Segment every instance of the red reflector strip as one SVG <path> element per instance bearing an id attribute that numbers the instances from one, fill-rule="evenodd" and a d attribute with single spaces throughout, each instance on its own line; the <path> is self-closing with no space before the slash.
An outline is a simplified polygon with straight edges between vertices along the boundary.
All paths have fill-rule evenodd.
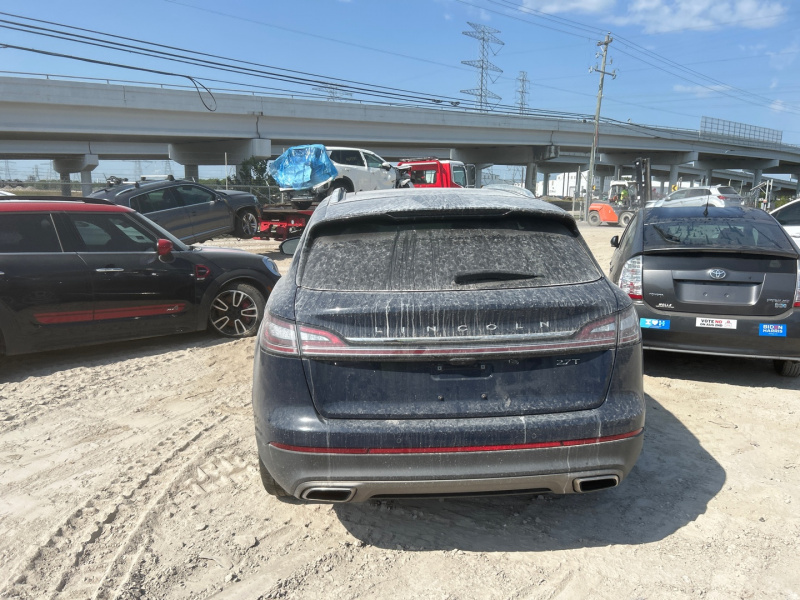
<path id="1" fill-rule="evenodd" d="M 75 322 L 91 321 L 93 318 L 93 310 L 85 310 L 83 311 L 71 311 L 65 312 L 43 313 L 34 314 L 34 318 L 38 323 L 43 324 L 76 323 Z"/>
<path id="2" fill-rule="evenodd" d="M 152 306 L 105 309 L 95 311 L 94 316 L 94 320 L 107 320 L 121 318 L 156 316 L 181 313 L 186 309 L 186 303 L 173 303 L 175 304 L 156 305 Z"/>
<path id="3" fill-rule="evenodd" d="M 140 307 L 134 307 L 106 309 L 95 311 L 88 310 L 84 311 L 75 311 L 48 313 L 39 313 L 34 315 L 35 320 L 41 324 L 57 324 L 83 322 L 137 317 L 156 316 L 182 313 L 186 308 L 186 303 L 169 304 Z"/>
<path id="4" fill-rule="evenodd" d="M 573 440 L 533 443 L 476 446 L 443 447 L 421 448 L 329 448 L 296 446 L 270 441 L 270 445 L 283 450 L 305 453 L 328 454 L 417 454 L 440 453 L 475 452 L 507 451 L 587 445 L 627 439 L 638 435 L 644 430 L 641 428 L 631 432 L 602 437 Z"/>
<path id="5" fill-rule="evenodd" d="M 643 300 L 643 296 L 638 294 L 629 294 L 629 297 L 634 300 Z"/>

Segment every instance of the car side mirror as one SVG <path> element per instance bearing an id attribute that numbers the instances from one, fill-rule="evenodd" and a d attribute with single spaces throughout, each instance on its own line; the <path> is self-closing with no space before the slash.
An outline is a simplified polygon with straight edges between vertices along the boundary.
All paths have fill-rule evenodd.
<path id="1" fill-rule="evenodd" d="M 616 235 L 612 237 L 610 241 L 610 245 L 615 248 L 619 248 L 619 236 Z"/>
<path id="2" fill-rule="evenodd" d="M 162 257 L 167 256 L 171 254 L 173 250 L 173 244 L 170 240 L 164 239 L 158 239 L 157 244 L 157 252 L 158 256 Z"/>
<path id="3" fill-rule="evenodd" d="M 388 171 L 389 170 L 391 170 L 392 166 L 389 162 L 385 161 L 381 164 L 381 168 L 382 168 Z"/>
<path id="4" fill-rule="evenodd" d="M 301 237 L 294 237 L 286 240 L 279 245 L 279 252 L 284 255 L 293 256 L 295 253 L 299 244 Z"/>

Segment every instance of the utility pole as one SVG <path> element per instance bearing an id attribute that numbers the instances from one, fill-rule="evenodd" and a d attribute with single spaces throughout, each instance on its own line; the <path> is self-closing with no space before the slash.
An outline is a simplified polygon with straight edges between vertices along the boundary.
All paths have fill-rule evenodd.
<path id="1" fill-rule="evenodd" d="M 589 72 L 600 72 L 600 78 L 594 122 L 594 133 L 590 156 L 590 161 L 584 210 L 582 211 L 584 220 L 588 222 L 589 206 L 591 202 L 592 190 L 594 178 L 595 163 L 599 134 L 599 122 L 605 75 L 610 75 L 612 79 L 616 77 L 616 71 L 610 72 L 606 72 L 606 68 L 608 47 L 613 40 L 609 34 L 606 34 L 605 40 L 597 42 L 597 46 L 602 46 L 602 64 L 600 68 L 592 67 Z M 578 190 L 580 183 L 578 182 Z"/>

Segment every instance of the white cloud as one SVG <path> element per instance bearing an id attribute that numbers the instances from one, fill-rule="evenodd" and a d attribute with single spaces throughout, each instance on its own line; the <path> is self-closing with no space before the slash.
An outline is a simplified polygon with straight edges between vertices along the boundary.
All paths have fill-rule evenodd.
<path id="1" fill-rule="evenodd" d="M 551 14 L 568 12 L 587 13 L 592 13 L 609 12 L 615 5 L 617 0 L 523 0 L 522 7 Z"/>
<path id="2" fill-rule="evenodd" d="M 753 29 L 763 29 L 772 27 L 780 23 L 787 10 L 784 0 L 631 0 L 628 5 L 627 14 L 611 19 L 618 25 L 641 25 L 646 33 L 660 33 L 678 31 L 683 29 L 704 30 L 737 27 Z"/>
<path id="3" fill-rule="evenodd" d="M 707 86 L 695 85 L 687 85 L 677 84 L 673 86 L 673 91 L 680 93 L 690 94 L 700 98 L 708 97 L 717 93 L 730 90 L 730 87 L 725 85 L 711 85 Z"/>
<path id="4" fill-rule="evenodd" d="M 800 52 L 800 44 L 796 41 L 779 52 L 768 52 L 770 67 L 776 70 L 784 70 L 793 64 Z"/>
<path id="5" fill-rule="evenodd" d="M 785 103 L 781 100 L 776 100 L 770 105 L 770 109 L 774 112 L 778 112 L 778 113 L 786 111 L 787 107 Z"/>
<path id="6" fill-rule="evenodd" d="M 775 89 L 778 87 L 779 81 L 777 78 L 773 78 L 771 81 L 769 88 L 770 89 Z"/>

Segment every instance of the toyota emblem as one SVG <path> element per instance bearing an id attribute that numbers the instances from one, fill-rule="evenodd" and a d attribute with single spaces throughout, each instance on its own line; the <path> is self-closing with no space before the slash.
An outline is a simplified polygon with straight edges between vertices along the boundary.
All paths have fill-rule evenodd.
<path id="1" fill-rule="evenodd" d="M 720 280 L 725 278 L 727 274 L 725 270 L 719 269 L 711 269 L 708 273 L 711 278 L 713 279 Z"/>

